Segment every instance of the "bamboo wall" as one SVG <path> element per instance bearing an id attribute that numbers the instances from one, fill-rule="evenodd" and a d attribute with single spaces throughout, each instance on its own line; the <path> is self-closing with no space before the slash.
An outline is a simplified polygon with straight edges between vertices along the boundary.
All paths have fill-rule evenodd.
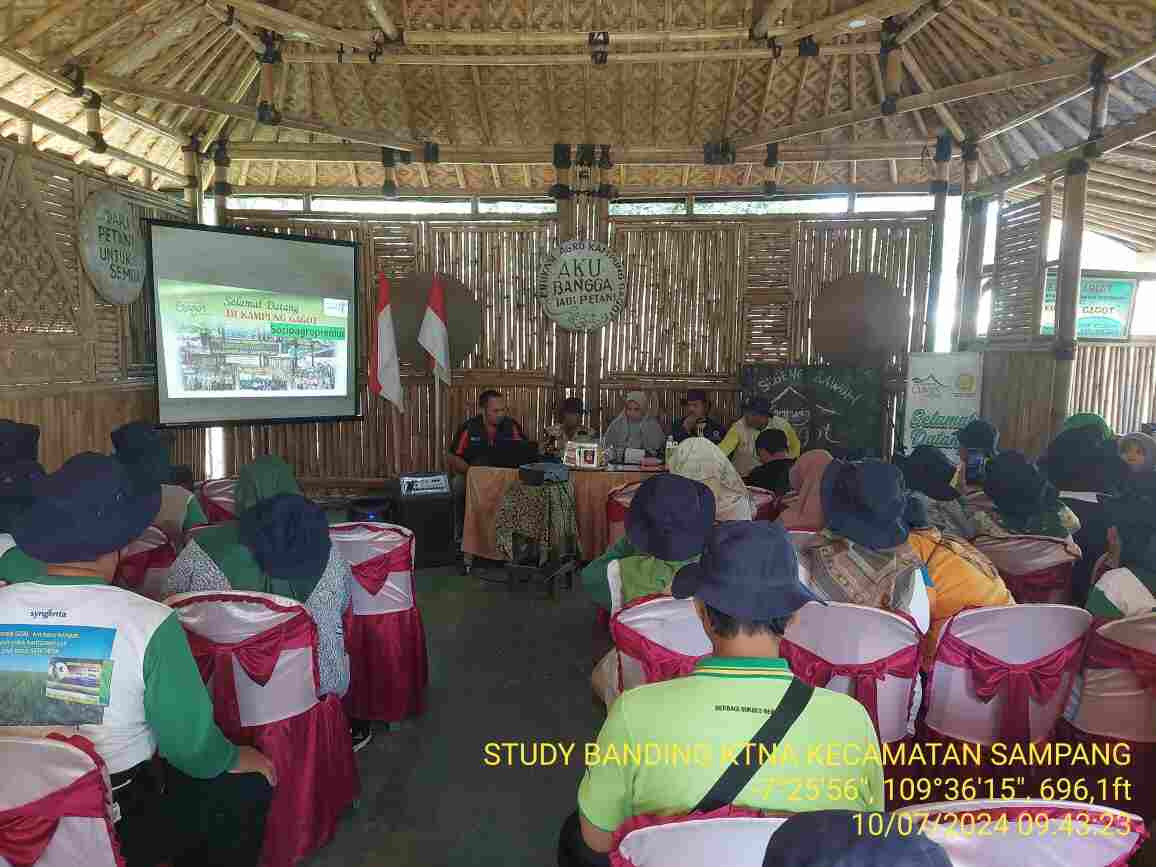
<path id="1" fill-rule="evenodd" d="M 41 425 L 41 461 L 51 470 L 78 450 L 110 451 L 109 430 L 128 421 L 156 416 L 151 298 L 145 293 L 130 306 L 118 306 L 105 303 L 94 290 L 78 259 L 78 215 L 89 194 L 111 186 L 131 200 L 139 217 L 162 216 L 169 219 L 189 219 L 189 212 L 176 200 L 80 168 L 71 161 L 51 157 L 7 141 L 0 141 L 0 262 L 5 263 L 0 279 L 0 415 Z M 182 461 L 204 466 L 198 438 L 187 438 L 177 448 Z"/>
<path id="2" fill-rule="evenodd" d="M 1051 347 L 1032 350 L 1003 350 L 988 347 L 984 350 L 981 415 L 993 423 L 1000 432 L 1000 447 L 1006 449 L 1017 449 L 1032 457 L 1042 454 L 1050 438 L 1052 381 L 1055 365 Z"/>
<path id="3" fill-rule="evenodd" d="M 1122 433 L 1139 431 L 1143 423 L 1156 421 L 1156 344 L 1096 344 L 1084 343 L 1078 345 L 1073 377 L 1073 385 L 1069 405 L 1072 413 L 1093 412 L 1102 415 L 1114 431 Z"/>

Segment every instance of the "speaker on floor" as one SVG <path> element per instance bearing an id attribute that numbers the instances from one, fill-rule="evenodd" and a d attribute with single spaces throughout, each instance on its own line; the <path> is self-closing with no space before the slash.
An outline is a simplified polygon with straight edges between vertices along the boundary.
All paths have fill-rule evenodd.
<path id="1" fill-rule="evenodd" d="M 458 547 L 454 539 L 454 504 L 448 476 L 444 473 L 417 473 L 400 476 L 394 513 L 396 522 L 412 530 L 415 535 L 415 561 L 417 568 L 451 565 L 458 561 Z"/>

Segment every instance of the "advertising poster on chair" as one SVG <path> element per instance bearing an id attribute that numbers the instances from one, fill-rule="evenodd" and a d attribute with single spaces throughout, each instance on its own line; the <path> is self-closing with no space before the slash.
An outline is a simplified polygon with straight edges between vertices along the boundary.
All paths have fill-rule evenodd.
<path id="1" fill-rule="evenodd" d="M 981 414 L 982 354 L 973 352 L 955 353 L 914 353 L 909 356 L 905 401 L 903 433 L 904 446 L 907 452 L 920 445 L 931 445 L 942 449 L 954 458 L 958 444 L 954 433 Z"/>

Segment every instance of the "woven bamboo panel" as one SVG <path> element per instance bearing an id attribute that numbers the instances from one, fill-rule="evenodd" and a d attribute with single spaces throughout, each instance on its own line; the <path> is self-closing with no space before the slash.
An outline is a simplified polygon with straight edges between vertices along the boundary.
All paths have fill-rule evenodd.
<path id="1" fill-rule="evenodd" d="M 1138 431 L 1142 423 L 1156 420 L 1156 344 L 1104 344 L 1081 343 L 1077 348 L 1070 398 L 1070 412 L 1092 412 L 1102 415 L 1111 427 L 1119 433 Z"/>
<path id="2" fill-rule="evenodd" d="M 736 223 L 642 223 L 621 220 L 612 223 L 612 246 L 622 259 L 627 277 L 627 308 L 620 318 L 603 329 L 602 378 L 613 376 L 612 372 L 672 375 L 735 375 L 742 360 L 741 331 L 735 312 L 740 309 L 743 286 L 743 227 Z"/>
<path id="3" fill-rule="evenodd" d="M 981 414 L 1000 430 L 1000 447 L 1020 450 L 1033 457 L 1042 454 L 1049 440 L 1050 433 L 1052 385 L 1055 363 L 1051 351 L 1008 351 L 988 348 L 983 355 L 983 389 Z"/>
<path id="4" fill-rule="evenodd" d="M 793 296 L 791 290 L 794 273 L 794 263 L 797 223 L 793 220 L 752 223 L 747 229 L 746 258 L 746 286 L 744 296 L 743 316 L 745 332 L 744 364 L 766 362 L 787 362 L 790 355 L 790 333 Z"/>
<path id="5" fill-rule="evenodd" d="M 1031 340 L 1038 336 L 1044 278 L 1044 267 L 1052 209 L 1051 196 L 1042 196 L 1006 206 L 1000 211 L 997 226 L 995 261 L 991 284 L 992 294 L 991 317 L 987 340 L 994 342 L 1005 340 Z"/>

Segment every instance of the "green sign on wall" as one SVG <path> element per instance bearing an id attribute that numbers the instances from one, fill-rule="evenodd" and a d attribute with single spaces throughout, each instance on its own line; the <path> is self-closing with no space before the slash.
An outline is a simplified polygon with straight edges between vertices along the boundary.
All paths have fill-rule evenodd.
<path id="1" fill-rule="evenodd" d="M 1123 339 L 1128 337 L 1132 307 L 1138 280 L 1116 277 L 1106 277 L 1082 275 L 1078 304 L 1076 330 L 1077 338 L 1108 339 Z M 1047 277 L 1041 321 L 1041 334 L 1052 335 L 1055 329 L 1056 291 L 1057 276 L 1052 270 Z"/>

